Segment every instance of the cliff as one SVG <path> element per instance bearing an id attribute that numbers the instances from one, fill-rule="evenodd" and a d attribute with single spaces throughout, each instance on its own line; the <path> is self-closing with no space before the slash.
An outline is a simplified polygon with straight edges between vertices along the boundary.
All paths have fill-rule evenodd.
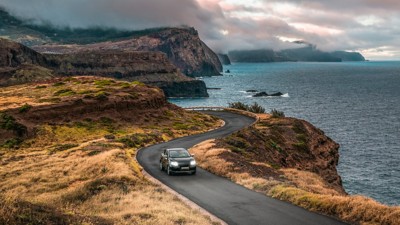
<path id="1" fill-rule="evenodd" d="M 0 7 L 0 36 L 6 37 L 10 39 L 31 47 L 40 52 L 44 52 L 48 51 L 60 53 L 68 53 L 75 52 L 83 48 L 91 50 L 108 50 L 149 51 L 160 51 L 166 53 L 170 61 L 185 74 L 192 77 L 201 76 L 210 76 L 219 75 L 222 70 L 222 66 L 216 54 L 200 39 L 197 31 L 193 28 L 160 28 L 132 31 L 125 31 L 109 28 L 60 28 L 48 25 L 40 25 L 29 23 L 29 21 L 24 21 L 11 15 Z"/>
<path id="2" fill-rule="evenodd" d="M 201 41 L 196 30 L 192 28 L 165 28 L 150 33 L 150 34 L 134 37 L 125 40 L 109 42 L 104 42 L 85 45 L 55 45 L 57 44 L 47 45 L 33 46 L 34 49 L 40 52 L 67 53 L 73 53 L 89 51 L 117 50 L 124 51 L 157 51 L 164 52 L 170 61 L 185 74 L 192 77 L 220 75 L 222 71 L 222 66 L 217 56 L 205 43 Z"/>
<path id="3" fill-rule="evenodd" d="M 341 58 L 342 61 L 365 61 L 365 59 L 363 55 L 357 52 L 352 52 L 340 51 L 336 51 L 331 53 L 334 57 Z"/>
<path id="4" fill-rule="evenodd" d="M 60 54 L 41 54 L 27 47 L 17 43 L 0 38 L 0 56 L 1 60 L 0 71 L 0 86 L 5 86 L 46 80 L 54 78 L 56 76 L 91 75 L 117 78 L 131 81 L 135 80 L 160 87 L 164 90 L 167 97 L 207 97 L 208 95 L 204 81 L 195 80 L 184 75 L 170 62 L 164 53 L 158 52 L 140 52 L 108 50 L 98 51 L 85 51 L 80 53 Z"/>
<path id="5" fill-rule="evenodd" d="M 139 81 L 149 85 L 153 85 L 161 88 L 165 93 L 167 97 L 208 97 L 207 90 L 204 81 L 195 80 L 184 75 L 170 62 L 164 53 L 157 52 L 112 51 L 108 50 L 101 51 L 88 51 L 66 54 L 45 54 L 46 58 L 49 60 L 49 64 L 54 71 L 63 76 L 82 75 L 92 75 L 115 78 L 130 81 Z"/>
<path id="6" fill-rule="evenodd" d="M 265 116 L 254 126 L 237 132 L 226 138 L 216 140 L 216 146 L 231 149 L 231 153 L 224 153 L 221 157 L 227 160 L 238 168 L 238 172 L 246 172 L 256 177 L 263 177 L 270 176 L 280 180 L 279 176 L 281 172 L 276 168 L 285 169 L 293 169 L 311 172 L 319 175 L 324 181 L 329 188 L 334 190 L 339 193 L 345 193 L 342 184 L 341 178 L 338 173 L 336 167 L 339 160 L 339 145 L 314 126 L 306 121 L 293 118 L 273 118 L 269 116 Z M 269 169 L 262 166 L 262 164 L 271 165 Z"/>
<path id="7" fill-rule="evenodd" d="M 15 42 L 0 38 L 0 86 L 12 85 L 29 82 L 33 82 L 45 80 L 50 79 L 54 77 L 53 72 L 45 68 L 47 64 L 47 60 L 44 56 L 25 46 Z"/>
<path id="8" fill-rule="evenodd" d="M 217 54 L 220 61 L 223 65 L 231 65 L 231 61 L 228 55 L 226 54 Z"/>

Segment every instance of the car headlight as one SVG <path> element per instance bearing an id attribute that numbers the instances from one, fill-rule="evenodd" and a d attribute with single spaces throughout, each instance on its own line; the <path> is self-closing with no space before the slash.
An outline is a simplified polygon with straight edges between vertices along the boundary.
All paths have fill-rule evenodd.
<path id="1" fill-rule="evenodd" d="M 196 166 L 196 161 L 195 160 L 191 160 L 190 163 L 191 166 Z"/>
<path id="2" fill-rule="evenodd" d="M 178 162 L 174 161 L 170 162 L 170 165 L 174 167 L 178 167 L 179 166 Z"/>

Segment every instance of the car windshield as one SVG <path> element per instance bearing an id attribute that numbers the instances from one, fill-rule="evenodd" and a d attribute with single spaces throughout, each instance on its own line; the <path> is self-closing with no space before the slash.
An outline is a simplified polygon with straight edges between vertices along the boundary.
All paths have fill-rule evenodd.
<path id="1" fill-rule="evenodd" d="M 188 151 L 184 150 L 170 150 L 169 152 L 169 156 L 172 158 L 185 158 L 190 157 L 190 153 L 189 155 Z"/>

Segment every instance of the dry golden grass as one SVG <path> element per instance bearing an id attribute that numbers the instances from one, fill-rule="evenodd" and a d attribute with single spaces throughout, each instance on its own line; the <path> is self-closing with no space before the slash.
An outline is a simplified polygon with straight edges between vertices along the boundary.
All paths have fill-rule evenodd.
<path id="1" fill-rule="evenodd" d="M 308 191 L 309 192 L 318 194 L 335 195 L 341 195 L 341 194 L 332 188 L 329 187 L 329 186 L 321 177 L 314 173 L 306 171 L 303 171 L 295 169 L 281 169 L 285 176 L 285 178 L 292 182 L 295 186 L 302 190 Z"/>
<path id="2" fill-rule="evenodd" d="M 35 131 L 33 135 L 25 138 L 19 148 L 0 147 L 0 224 L 124 224 L 214 224 L 211 219 L 197 211 L 192 209 L 172 194 L 166 191 L 158 185 L 152 183 L 142 175 L 141 168 L 135 159 L 137 148 L 191 134 L 201 133 L 218 127 L 223 123 L 210 116 L 194 112 L 188 112 L 169 106 L 162 110 L 144 115 L 149 120 L 128 122 L 113 118 L 88 118 L 77 116 L 76 120 L 57 123 L 29 124 Z M 118 94 L 120 89 L 141 84 L 100 79 L 97 83 L 93 78 L 63 79 L 60 84 L 24 85 L 0 89 L 0 110 L 20 107 L 27 103 L 34 107 L 41 104 L 57 104 L 65 98 L 82 98 L 86 93 L 99 91 L 106 88 Z M 58 100 L 53 102 L 41 100 L 53 98 L 54 93 L 64 89 L 74 90 L 69 96 L 57 96 Z"/>
<path id="3" fill-rule="evenodd" d="M 278 169 L 277 172 L 284 174 L 279 179 L 254 177 L 248 173 L 236 172 L 231 163 L 220 155 L 231 151 L 229 150 L 215 147 L 214 140 L 209 140 L 195 146 L 190 150 L 195 156 L 199 166 L 218 175 L 226 177 L 239 184 L 251 189 L 281 200 L 287 201 L 307 209 L 313 211 L 336 217 L 348 222 L 356 224 L 369 225 L 387 224 L 388 225 L 396 225 L 400 224 L 400 207 L 383 205 L 371 199 L 361 196 L 342 195 L 332 188 L 318 175 L 310 172 L 302 171 L 295 169 Z M 261 165 L 271 168 L 267 163 Z M 258 167 L 261 163 L 252 163 Z"/>
<path id="4" fill-rule="evenodd" d="M 381 224 L 395 225 L 400 224 L 400 207 L 384 205 L 363 196 L 344 196 L 320 194 L 315 194 L 293 187 L 281 186 L 277 186 L 269 192 L 270 196 L 293 203 L 307 209 L 318 212 L 339 217 L 340 218 L 345 221 L 357 224 L 370 225 L 383 225 Z"/>
<path id="5" fill-rule="evenodd" d="M 140 166 L 131 158 L 135 151 L 131 149 L 126 149 L 119 143 L 110 142 L 103 139 L 86 143 L 74 148 L 53 154 L 49 154 L 47 150 L 31 152 L 25 151 L 19 154 L 9 153 L 2 155 L 0 171 L 0 188 L 3 198 L 22 200 L 36 204 L 41 204 L 58 209 L 63 213 L 69 215 L 84 215 L 88 217 L 96 217 L 105 218 L 112 221 L 116 224 L 212 224 L 211 220 L 202 215 L 198 211 L 192 210 L 178 199 L 158 186 L 151 183 L 142 176 L 139 170 Z"/>

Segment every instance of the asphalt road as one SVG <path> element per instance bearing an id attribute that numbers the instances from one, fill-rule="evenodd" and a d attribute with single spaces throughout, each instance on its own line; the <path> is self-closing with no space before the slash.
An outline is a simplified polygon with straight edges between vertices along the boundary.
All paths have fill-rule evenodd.
<path id="1" fill-rule="evenodd" d="M 189 148 L 205 140 L 222 137 L 249 125 L 254 122 L 254 119 L 244 116 L 227 112 L 210 112 L 206 112 L 221 118 L 226 122 L 225 126 L 219 129 L 202 134 L 176 139 L 169 142 L 148 147 L 143 149 L 138 152 L 137 159 L 144 169 L 151 175 L 163 183 L 229 224 L 254 225 L 323 225 L 327 225 L 346 224 L 332 218 L 310 212 L 306 210 L 288 203 L 271 198 L 263 194 L 249 190 L 226 179 L 215 175 L 199 168 L 196 175 L 184 175 L 168 176 L 165 171 L 160 171 L 159 166 L 160 155 L 163 148 L 181 147 L 185 148 Z"/>

